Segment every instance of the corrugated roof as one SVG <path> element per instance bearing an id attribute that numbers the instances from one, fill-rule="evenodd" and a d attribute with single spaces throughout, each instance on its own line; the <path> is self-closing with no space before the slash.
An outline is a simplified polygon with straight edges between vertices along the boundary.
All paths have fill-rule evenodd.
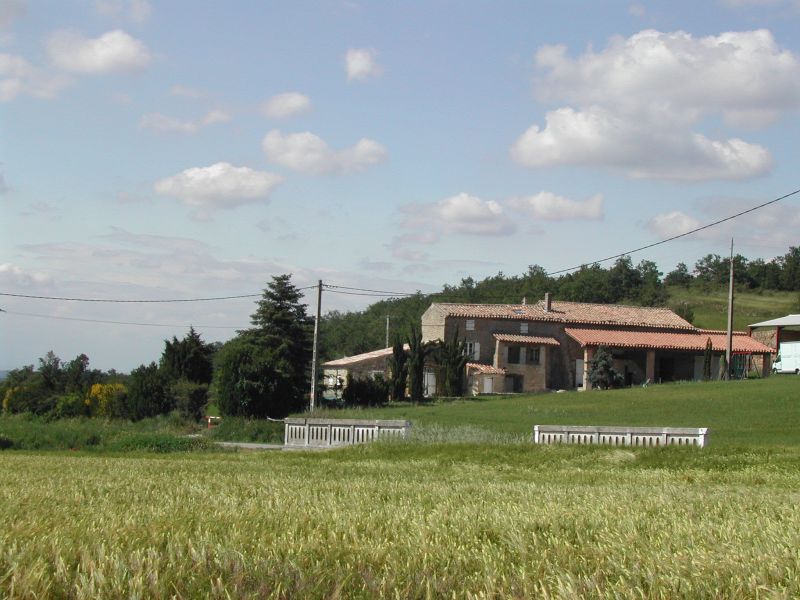
<path id="1" fill-rule="evenodd" d="M 333 360 L 321 364 L 322 368 L 330 368 L 351 367 L 360 363 L 391 356 L 393 351 L 393 347 L 389 347 L 387 348 Z M 410 349 L 408 344 L 404 344 L 404 348 L 407 352 Z"/>
<path id="2" fill-rule="evenodd" d="M 506 373 L 505 369 L 495 367 L 491 365 L 487 365 L 478 363 L 467 363 L 466 365 L 467 371 L 474 370 L 484 374 L 498 374 L 503 375 Z"/>
<path id="3" fill-rule="evenodd" d="M 725 352 L 727 343 L 726 334 L 722 332 L 698 330 L 694 332 L 651 332 L 620 330 L 569 328 L 565 328 L 566 334 L 583 346 L 597 346 L 690 351 L 704 351 L 708 339 L 711 339 L 713 351 Z M 742 332 L 735 332 L 733 339 L 733 351 L 737 353 L 757 354 L 762 353 L 771 353 L 772 349 Z"/>
<path id="4" fill-rule="evenodd" d="M 474 318 L 486 318 L 602 325 L 633 326 L 690 330 L 695 329 L 692 325 L 667 308 L 596 304 L 560 301 L 553 300 L 549 311 L 545 310 L 543 301 L 532 304 L 475 304 L 435 303 L 448 316 Z"/>
<path id="5" fill-rule="evenodd" d="M 559 346 L 560 342 L 554 338 L 550 337 L 531 336 L 527 335 L 509 334 L 497 334 L 497 333 L 492 336 L 497 340 L 504 342 L 541 345 L 550 345 Z"/>
<path id="6" fill-rule="evenodd" d="M 748 327 L 753 327 L 794 326 L 800 326 L 800 314 L 791 314 L 778 318 L 750 325 Z"/>

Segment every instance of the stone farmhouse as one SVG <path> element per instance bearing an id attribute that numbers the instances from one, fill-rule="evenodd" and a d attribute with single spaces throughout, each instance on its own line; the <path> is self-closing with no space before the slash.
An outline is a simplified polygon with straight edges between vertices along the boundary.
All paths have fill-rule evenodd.
<path id="1" fill-rule="evenodd" d="M 557 389 L 589 389 L 589 362 L 601 345 L 612 353 L 615 369 L 623 375 L 626 385 L 702 379 L 706 343 L 711 339 L 713 352 L 712 373 L 718 374 L 726 345 L 726 332 L 698 329 L 667 308 L 656 308 L 557 301 L 547 296 L 537 303 L 497 304 L 433 303 L 421 317 L 423 341 L 451 339 L 456 335 L 465 342 L 470 360 L 467 365 L 467 392 L 473 394 L 536 392 Z M 743 332 L 733 332 L 733 367 L 741 373 L 757 365 L 765 377 L 770 372 L 771 348 Z M 340 376 L 348 370 L 355 376 L 386 372 L 386 360 L 391 354 L 391 348 L 331 361 L 322 365 L 326 372 Z M 429 365 L 425 376 L 426 390 L 432 394 L 435 389 L 435 365 Z"/>

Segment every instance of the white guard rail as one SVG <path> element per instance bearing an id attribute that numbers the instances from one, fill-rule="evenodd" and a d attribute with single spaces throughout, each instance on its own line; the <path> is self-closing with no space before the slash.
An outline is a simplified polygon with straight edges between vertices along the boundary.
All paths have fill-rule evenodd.
<path id="1" fill-rule="evenodd" d="M 551 425 L 535 425 L 533 429 L 533 442 L 537 444 L 553 444 L 557 443 L 578 444 L 599 444 L 617 446 L 634 446 L 647 447 L 672 445 L 705 447 L 708 432 L 708 428 L 631 427 L 609 426 L 573 426 Z"/>
<path id="2" fill-rule="evenodd" d="M 406 420 L 367 420 L 345 419 L 305 418 L 284 418 L 285 430 L 284 445 L 292 447 L 302 446 L 307 447 L 329 447 L 351 445 L 369 442 L 381 438 L 406 438 L 411 427 L 411 422 Z"/>

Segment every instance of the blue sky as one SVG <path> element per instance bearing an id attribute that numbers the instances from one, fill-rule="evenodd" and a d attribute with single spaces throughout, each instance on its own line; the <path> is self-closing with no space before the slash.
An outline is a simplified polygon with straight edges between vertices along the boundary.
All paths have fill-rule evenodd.
<path id="1" fill-rule="evenodd" d="M 724 0 L 704 2 L 195 2 L 142 0 L 0 1 L 0 293 L 141 300 L 257 293 L 274 274 L 292 272 L 296 285 L 331 284 L 398 291 L 434 291 L 464 278 L 525 272 L 532 263 L 553 271 L 662 239 L 797 189 L 800 91 L 800 1 Z M 0 369 L 30 364 L 51 349 L 67 360 L 84 351 L 97 368 L 126 370 L 159 357 L 165 338 L 184 334 L 190 322 L 210 341 L 228 339 L 248 322 L 253 300 L 163 305 L 87 304 L 0 296 Z M 800 201 L 791 199 L 735 222 L 631 257 L 656 261 L 664 272 L 711 252 L 725 254 L 733 236 L 739 253 L 770 259 L 799 243 Z M 322 310 L 362 308 L 372 299 L 325 293 Z M 151 325 L 118 325 L 69 319 L 120 321 Z"/>

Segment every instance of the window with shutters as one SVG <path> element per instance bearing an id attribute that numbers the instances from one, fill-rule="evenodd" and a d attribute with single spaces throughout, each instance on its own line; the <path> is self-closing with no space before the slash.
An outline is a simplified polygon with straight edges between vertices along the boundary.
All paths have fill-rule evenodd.
<path id="1" fill-rule="evenodd" d="M 520 324 L 520 333 L 523 334 L 528 334 L 528 330 L 529 324 L 526 322 Z"/>
<path id="2" fill-rule="evenodd" d="M 469 319 L 467 320 L 466 321 L 466 331 L 474 331 L 475 329 L 475 320 L 473 319 Z"/>
<path id="3" fill-rule="evenodd" d="M 540 362 L 540 347 L 527 347 L 526 350 L 526 364 L 538 365 Z"/>
<path id="4" fill-rule="evenodd" d="M 477 342 L 465 342 L 465 354 L 470 358 L 468 359 L 476 361 L 480 360 L 480 344 Z"/>

